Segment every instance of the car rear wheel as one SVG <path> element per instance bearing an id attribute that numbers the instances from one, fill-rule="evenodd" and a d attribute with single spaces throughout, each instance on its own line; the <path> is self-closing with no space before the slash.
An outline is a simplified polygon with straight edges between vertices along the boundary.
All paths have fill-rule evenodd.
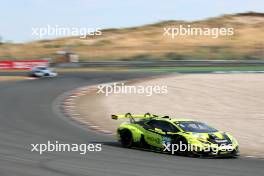
<path id="1" fill-rule="evenodd" d="M 35 77 L 37 76 L 33 73 L 29 73 L 28 76 L 31 77 Z"/>
<path id="2" fill-rule="evenodd" d="M 128 130 L 124 130 L 120 131 L 120 141 L 122 146 L 126 148 L 131 148 L 133 145 L 133 138 L 132 133 Z"/>

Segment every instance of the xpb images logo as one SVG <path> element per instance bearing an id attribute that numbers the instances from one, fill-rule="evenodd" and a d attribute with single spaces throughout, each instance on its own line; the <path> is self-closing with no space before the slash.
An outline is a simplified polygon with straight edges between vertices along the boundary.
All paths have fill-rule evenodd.
<path id="1" fill-rule="evenodd" d="M 88 152 L 95 152 L 102 151 L 102 144 L 74 144 L 60 143 L 57 141 L 53 142 L 49 141 L 47 143 L 37 144 L 31 144 L 31 152 L 37 152 L 41 155 L 45 152 L 78 152 L 83 155 L 87 153 Z"/>
<path id="2" fill-rule="evenodd" d="M 105 94 L 105 96 L 107 96 L 111 94 L 142 94 L 147 96 L 151 96 L 154 94 L 167 94 L 168 92 L 167 86 L 165 85 L 154 85 L 156 86 L 151 85 L 147 86 L 137 85 L 125 85 L 125 83 L 114 83 L 112 84 L 108 84 L 100 85 L 99 84 L 97 93 Z"/>

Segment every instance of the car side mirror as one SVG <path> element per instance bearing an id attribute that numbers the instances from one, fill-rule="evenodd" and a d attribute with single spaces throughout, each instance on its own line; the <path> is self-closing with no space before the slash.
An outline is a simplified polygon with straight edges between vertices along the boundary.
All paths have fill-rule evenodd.
<path id="1" fill-rule="evenodd" d="M 162 129 L 158 128 L 154 128 L 155 131 L 160 133 L 164 132 Z"/>
<path id="2" fill-rule="evenodd" d="M 155 131 L 161 133 L 165 133 L 167 136 L 168 131 L 167 130 L 163 130 L 159 128 L 154 128 Z"/>

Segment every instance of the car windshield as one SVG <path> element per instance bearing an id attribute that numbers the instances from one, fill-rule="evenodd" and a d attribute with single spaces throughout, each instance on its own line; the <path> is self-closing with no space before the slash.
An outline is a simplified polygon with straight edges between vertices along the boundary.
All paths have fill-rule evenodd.
<path id="1" fill-rule="evenodd" d="M 45 67 L 38 67 L 38 69 L 43 70 L 47 70 L 47 68 Z"/>
<path id="2" fill-rule="evenodd" d="M 182 129 L 187 132 L 192 132 L 203 133 L 207 133 L 216 132 L 219 130 L 215 130 L 217 129 L 211 127 L 206 124 L 201 122 L 191 121 L 185 121 L 181 122 L 176 122 L 177 125 Z"/>

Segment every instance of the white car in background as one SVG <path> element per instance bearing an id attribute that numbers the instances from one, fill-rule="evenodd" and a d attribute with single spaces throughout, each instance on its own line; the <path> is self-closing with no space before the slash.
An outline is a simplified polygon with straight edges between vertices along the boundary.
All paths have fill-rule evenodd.
<path id="1" fill-rule="evenodd" d="M 30 72 L 30 76 L 37 77 L 56 77 L 58 74 L 57 73 L 53 71 L 54 70 L 48 67 L 43 67 L 43 66 L 41 67 L 36 67 L 32 68 Z"/>

